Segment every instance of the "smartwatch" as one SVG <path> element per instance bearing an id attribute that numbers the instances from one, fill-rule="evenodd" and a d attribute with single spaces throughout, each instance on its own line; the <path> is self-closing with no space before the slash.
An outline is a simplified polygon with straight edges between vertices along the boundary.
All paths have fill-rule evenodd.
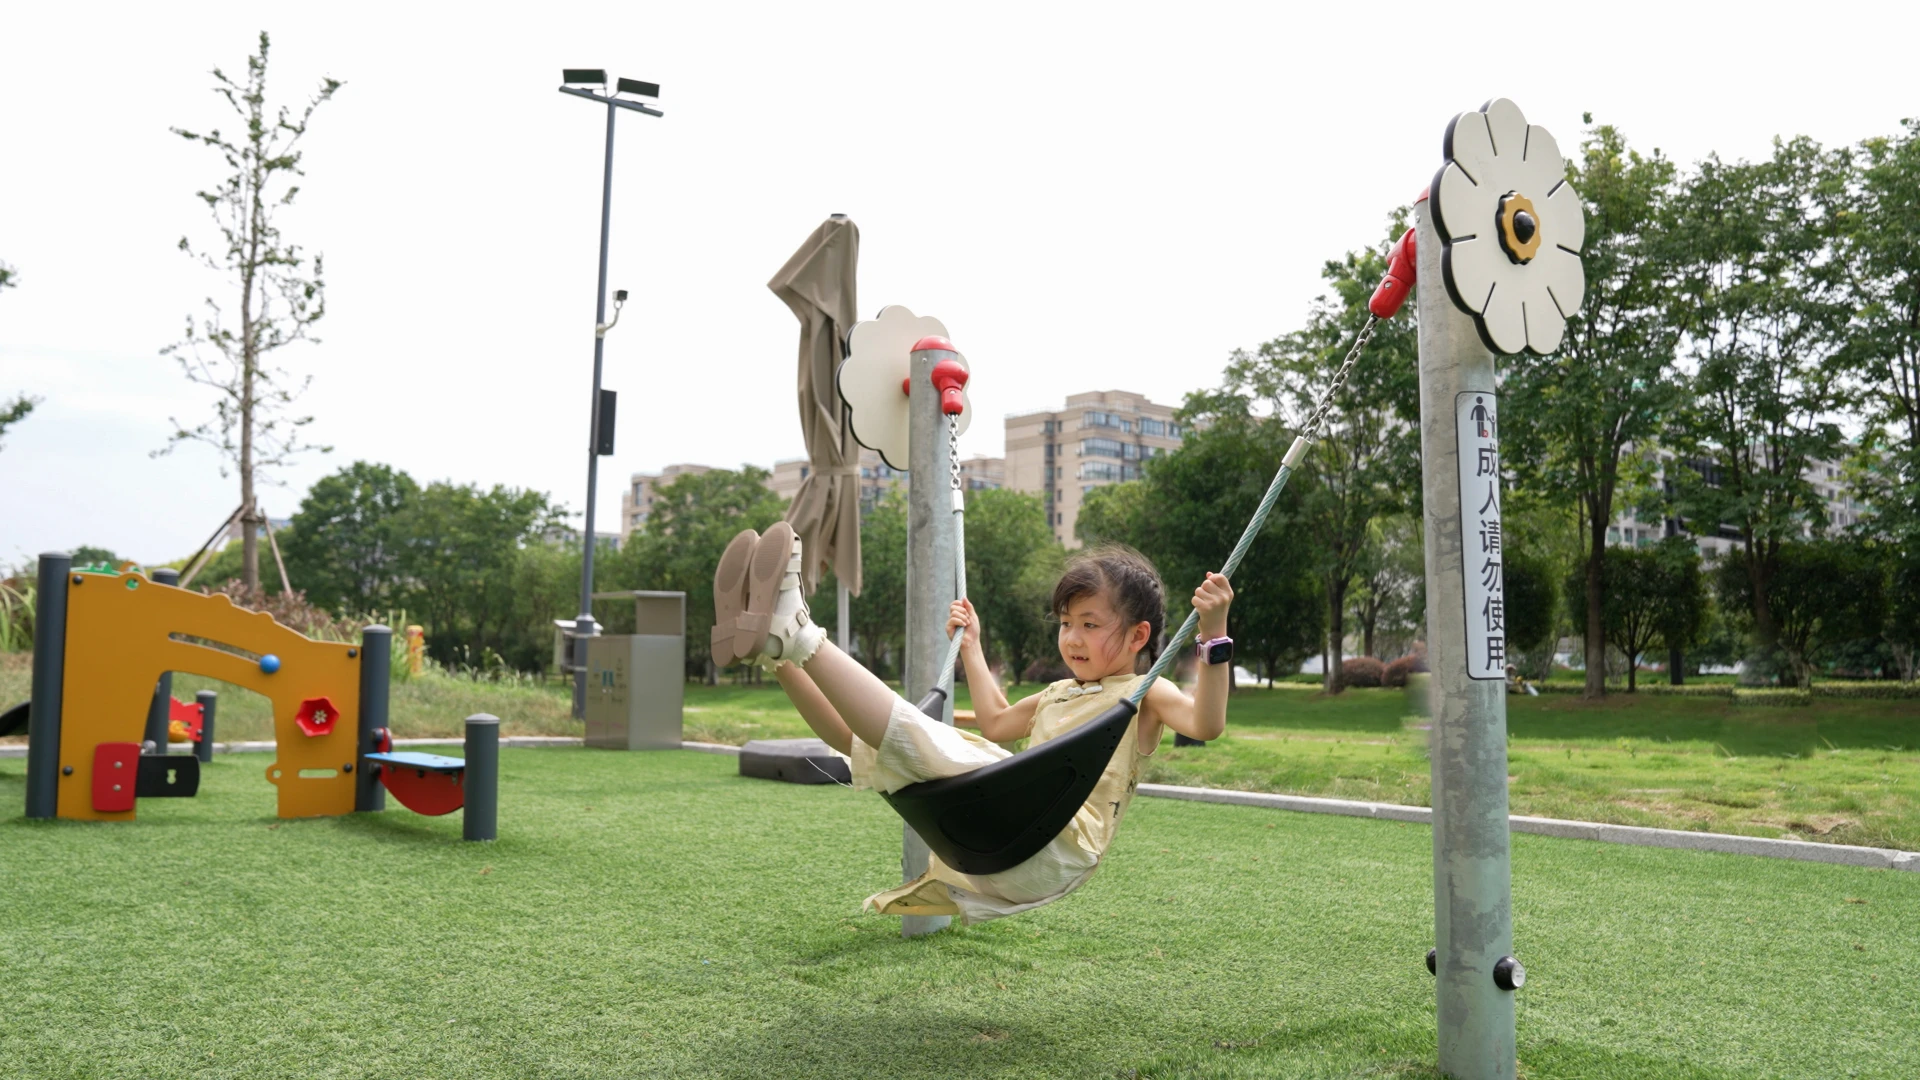
<path id="1" fill-rule="evenodd" d="M 1207 664 L 1214 665 L 1230 662 L 1234 655 L 1234 643 L 1230 637 L 1223 636 L 1197 644 L 1196 649 L 1198 658 Z"/>

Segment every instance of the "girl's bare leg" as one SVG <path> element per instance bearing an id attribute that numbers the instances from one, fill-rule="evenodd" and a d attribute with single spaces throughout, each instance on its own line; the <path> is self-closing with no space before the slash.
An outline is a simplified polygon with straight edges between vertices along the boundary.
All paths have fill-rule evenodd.
<path id="1" fill-rule="evenodd" d="M 843 754 L 851 754 L 853 735 L 849 727 L 808 674 L 794 664 L 781 664 L 776 672 L 776 677 L 792 702 L 813 731 L 832 748 Z"/>
<path id="2" fill-rule="evenodd" d="M 824 641 L 806 661 L 804 672 L 852 734 L 876 749 L 881 745 L 898 695 L 887 685 L 829 641 Z M 782 664 L 782 686 L 788 686 L 784 673 L 796 665 Z"/>

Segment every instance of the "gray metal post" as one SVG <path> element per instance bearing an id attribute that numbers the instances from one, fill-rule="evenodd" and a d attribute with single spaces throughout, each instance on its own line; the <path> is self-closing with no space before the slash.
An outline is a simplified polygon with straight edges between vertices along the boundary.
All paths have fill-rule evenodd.
<path id="1" fill-rule="evenodd" d="M 463 839 L 470 841 L 492 841 L 497 835 L 499 736 L 499 719 L 489 714 L 475 714 L 465 720 L 465 757 L 463 827 Z"/>
<path id="2" fill-rule="evenodd" d="M 163 672 L 159 677 L 150 707 L 142 740 L 154 743 L 154 754 L 167 754 L 169 750 L 168 732 L 171 713 L 171 697 L 172 683 L 171 672 Z M 178 570 L 163 568 L 154 570 L 149 575 L 151 581 L 156 585 L 177 586 L 181 576 Z"/>
<path id="3" fill-rule="evenodd" d="M 851 597 L 849 586 L 840 582 L 837 586 L 837 625 L 836 644 L 841 651 L 851 655 L 852 651 L 850 623 L 850 605 Z"/>
<path id="4" fill-rule="evenodd" d="M 196 693 L 196 700 L 201 709 L 202 719 L 202 740 L 193 747 L 193 755 L 202 763 L 210 763 L 213 756 L 213 746 L 216 736 L 217 692 L 210 690 L 201 690 Z"/>
<path id="5" fill-rule="evenodd" d="M 35 622 L 35 644 L 32 666 L 25 813 L 28 818 L 54 818 L 57 814 L 57 792 L 60 776 L 60 749 L 68 580 L 72 565 L 71 555 L 53 551 L 39 556 Z"/>
<path id="6" fill-rule="evenodd" d="M 607 106 L 603 186 L 595 325 L 596 329 L 593 366 L 588 449 L 588 478 L 584 519 L 584 541 L 580 612 L 576 624 L 577 637 L 574 643 L 574 693 L 572 714 L 575 719 L 585 719 L 587 643 L 594 627 L 591 603 L 595 549 L 594 525 L 595 519 L 601 386 L 603 367 L 604 335 L 598 328 L 605 324 L 611 193 L 616 107 L 610 102 Z"/>
<path id="7" fill-rule="evenodd" d="M 1463 524 L 1456 418 L 1460 393 L 1483 393 L 1491 401 L 1495 387 L 1494 357 L 1481 341 L 1471 317 L 1455 307 L 1443 283 L 1442 244 L 1431 222 L 1430 203 L 1417 203 L 1419 358 L 1428 641 L 1432 691 L 1431 763 L 1436 914 L 1438 1057 L 1441 1073 L 1456 1080 L 1512 1080 L 1516 1074 L 1514 995 L 1495 984 L 1494 965 L 1512 951 L 1505 703 L 1505 680 L 1469 678 L 1466 545 L 1473 541 L 1476 564 L 1480 541 Z"/>
<path id="8" fill-rule="evenodd" d="M 364 756 L 378 750 L 380 734 L 389 727 L 389 705 L 392 629 L 375 623 L 363 629 L 360 647 L 359 714 L 359 733 L 355 750 L 355 811 L 360 812 L 376 812 L 385 810 L 385 789 Z"/>
<path id="9" fill-rule="evenodd" d="M 956 539 L 952 511 L 947 420 L 940 410 L 939 394 L 931 380 L 933 361 L 924 355 L 915 355 L 910 370 L 909 504 L 906 662 L 902 686 L 908 701 L 918 701 L 938 684 L 948 648 L 945 626 L 948 608 L 956 597 Z M 903 826 L 902 881 L 920 876 L 929 866 L 929 849 L 911 827 Z M 949 916 L 903 916 L 902 936 L 913 937 L 941 930 L 951 922 Z M 953 703 L 950 695 L 943 706 L 942 721 L 951 725 Z"/>

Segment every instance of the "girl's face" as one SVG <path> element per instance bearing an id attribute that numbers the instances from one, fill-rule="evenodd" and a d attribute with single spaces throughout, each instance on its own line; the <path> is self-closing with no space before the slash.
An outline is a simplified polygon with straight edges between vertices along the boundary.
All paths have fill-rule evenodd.
<path id="1" fill-rule="evenodd" d="M 1145 620 L 1128 626 L 1103 591 L 1074 597 L 1059 615 L 1058 644 L 1061 658 L 1077 680 L 1084 682 L 1095 681 L 1110 675 L 1134 673 L 1136 655 L 1144 648 L 1152 629 Z"/>

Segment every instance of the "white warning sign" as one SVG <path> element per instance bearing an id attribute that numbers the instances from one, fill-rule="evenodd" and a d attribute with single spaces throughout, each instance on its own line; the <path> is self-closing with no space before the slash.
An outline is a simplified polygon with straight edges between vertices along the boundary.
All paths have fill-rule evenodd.
<path id="1" fill-rule="evenodd" d="M 1507 633 L 1505 625 L 1499 447 L 1496 397 L 1491 392 L 1465 392 L 1456 397 L 1456 419 L 1464 581 L 1467 674 L 1474 680 L 1505 679 Z"/>

